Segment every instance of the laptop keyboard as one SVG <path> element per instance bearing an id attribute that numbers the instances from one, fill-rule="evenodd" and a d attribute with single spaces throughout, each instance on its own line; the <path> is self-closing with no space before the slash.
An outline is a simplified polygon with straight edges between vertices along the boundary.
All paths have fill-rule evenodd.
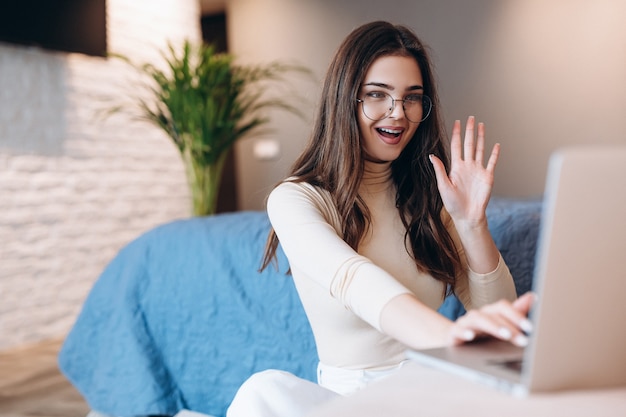
<path id="1" fill-rule="evenodd" d="M 506 368 L 517 372 L 521 372 L 522 369 L 523 359 L 519 358 L 521 359 L 513 359 L 499 360 L 491 361 L 490 363 L 497 366 Z"/>

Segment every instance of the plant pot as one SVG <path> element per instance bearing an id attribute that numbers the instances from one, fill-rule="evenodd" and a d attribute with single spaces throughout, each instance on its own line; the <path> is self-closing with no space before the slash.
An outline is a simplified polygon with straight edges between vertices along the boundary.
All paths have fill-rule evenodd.
<path id="1" fill-rule="evenodd" d="M 225 161 L 228 153 L 224 152 L 212 163 L 207 163 L 199 158 L 195 158 L 190 152 L 184 152 L 183 157 L 188 181 L 192 198 L 192 214 L 195 216 L 207 216 L 216 214 L 219 190 Z"/>

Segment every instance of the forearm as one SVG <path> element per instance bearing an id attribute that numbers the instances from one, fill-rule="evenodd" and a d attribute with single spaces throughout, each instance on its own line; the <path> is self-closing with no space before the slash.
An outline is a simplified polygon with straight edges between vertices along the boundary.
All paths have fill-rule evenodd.
<path id="1" fill-rule="evenodd" d="M 476 223 L 455 221 L 455 225 L 464 251 L 469 268 L 473 271 L 480 274 L 486 274 L 492 272 L 497 268 L 500 256 L 499 251 L 489 231 L 486 219 Z"/>
<path id="2" fill-rule="evenodd" d="M 411 348 L 416 349 L 421 349 L 459 344 L 474 340 L 477 336 L 486 335 L 509 341 L 519 346 L 526 346 L 528 340 L 524 333 L 532 332 L 532 326 L 526 317 L 532 301 L 530 294 L 521 297 L 513 303 L 502 301 L 488 305 L 480 309 L 472 310 L 455 322 L 451 321 L 424 305 L 412 294 L 402 294 L 391 300 L 382 310 L 380 321 L 383 332 Z"/>
<path id="3" fill-rule="evenodd" d="M 390 300 L 380 313 L 380 325 L 383 332 L 411 348 L 416 349 L 421 349 L 446 345 L 450 343 L 450 334 L 453 322 L 420 302 L 414 294 L 405 293 Z"/>
<path id="4" fill-rule="evenodd" d="M 457 296 L 463 303 L 466 309 L 473 309 L 504 299 L 512 301 L 517 297 L 514 282 L 506 263 L 504 262 L 487 226 L 486 220 L 482 220 L 470 226 L 456 220 L 453 232 L 457 243 L 462 246 L 463 257 L 469 269 L 466 276 L 459 276 L 455 288 L 455 292 Z"/>

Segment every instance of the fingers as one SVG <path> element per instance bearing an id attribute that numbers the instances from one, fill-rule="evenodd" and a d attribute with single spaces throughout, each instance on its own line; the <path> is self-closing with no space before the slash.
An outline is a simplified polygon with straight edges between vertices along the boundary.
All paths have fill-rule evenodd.
<path id="1" fill-rule="evenodd" d="M 477 163 L 482 164 L 484 157 L 485 133 L 485 126 L 482 122 L 478 124 L 478 134 L 475 149 L 474 156 Z"/>
<path id="2" fill-rule="evenodd" d="M 476 339 L 477 335 L 475 331 L 471 329 L 456 325 L 452 327 L 451 334 L 451 345 L 457 345 L 472 341 Z"/>
<path id="3" fill-rule="evenodd" d="M 500 151 L 500 144 L 498 143 L 496 144 L 495 144 L 488 161 L 486 169 L 491 172 L 494 172 L 496 166 Z"/>
<path id="4" fill-rule="evenodd" d="M 486 335 L 510 342 L 518 346 L 523 347 L 528 344 L 528 339 L 527 334 L 532 331 L 532 325 L 525 315 L 528 310 L 533 298 L 532 296 L 523 296 L 514 303 L 504 300 L 483 307 L 479 309 L 470 310 L 463 316 L 456 321 L 451 331 L 451 340 L 453 344 L 458 344 L 470 341 L 482 335 Z"/>
<path id="5" fill-rule="evenodd" d="M 535 302 L 537 297 L 534 293 L 529 291 L 514 301 L 512 305 L 521 315 L 526 316 L 528 315 L 531 308 Z"/>
<path id="6" fill-rule="evenodd" d="M 429 158 L 432 164 L 434 169 L 438 187 L 439 190 L 446 186 L 449 181 L 445 167 L 443 163 L 437 156 L 433 155 L 429 155 Z"/>
<path id="7" fill-rule="evenodd" d="M 464 160 L 474 159 L 476 155 L 475 154 L 476 149 L 474 139 L 474 133 L 475 125 L 474 127 L 475 120 L 474 116 L 470 116 L 467 120 L 465 132 L 464 143 Z"/>
<path id="8" fill-rule="evenodd" d="M 453 127 L 451 142 L 451 157 L 452 161 L 464 160 L 468 162 L 472 160 L 481 165 L 483 165 L 485 149 L 485 126 L 483 122 L 478 123 L 476 128 L 475 116 L 469 116 L 466 123 L 465 133 L 463 141 L 461 143 L 461 125 L 460 120 L 456 120 Z M 499 155 L 500 149 L 500 145 L 496 144 L 492 150 L 487 165 L 487 170 L 494 171 Z M 477 135 L 475 139 L 475 131 L 477 131 Z"/>
<path id="9" fill-rule="evenodd" d="M 462 160 L 463 156 L 461 151 L 462 147 L 461 138 L 461 124 L 459 119 L 454 122 L 451 139 L 451 161 L 455 161 Z"/>

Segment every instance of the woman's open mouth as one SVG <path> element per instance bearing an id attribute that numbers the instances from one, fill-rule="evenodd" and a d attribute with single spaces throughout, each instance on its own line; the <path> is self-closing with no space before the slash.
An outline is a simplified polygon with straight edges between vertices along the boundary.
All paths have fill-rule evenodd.
<path id="1" fill-rule="evenodd" d="M 376 130 L 383 141 L 388 144 L 395 144 L 399 143 L 401 137 L 404 130 L 403 128 L 376 128 Z"/>

